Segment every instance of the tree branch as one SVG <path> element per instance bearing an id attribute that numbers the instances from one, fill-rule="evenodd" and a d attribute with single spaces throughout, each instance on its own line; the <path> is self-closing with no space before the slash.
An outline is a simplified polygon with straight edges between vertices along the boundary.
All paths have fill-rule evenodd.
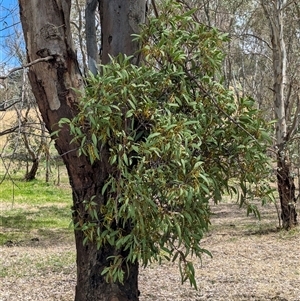
<path id="1" fill-rule="evenodd" d="M 21 100 L 17 100 L 19 101 L 16 101 L 6 107 L 5 106 L 5 102 L 0 104 L 0 111 L 5 111 L 9 109 L 11 107 L 20 102 L 21 102 Z"/>
<path id="2" fill-rule="evenodd" d="M 283 1 L 282 8 L 283 9 L 285 9 L 292 4 L 296 4 L 296 1 L 292 1 L 288 2 L 289 1 Z"/>
<path id="3" fill-rule="evenodd" d="M 11 75 L 9 74 L 11 74 L 19 70 L 23 70 L 22 69 L 30 67 L 35 64 L 42 62 L 48 61 L 54 58 L 53 56 L 48 56 L 44 58 L 40 58 L 29 63 L 23 66 L 17 67 L 10 70 L 7 74 L 8 75 L 0 76 L 0 79 L 5 79 Z"/>
<path id="4" fill-rule="evenodd" d="M 19 125 L 16 126 L 11 128 L 10 128 L 0 132 L 0 136 L 2 136 L 15 132 L 19 127 Z"/>
<path id="5" fill-rule="evenodd" d="M 272 49 L 271 45 L 265 40 L 262 38 L 256 35 L 248 33 L 243 33 L 239 35 L 232 34 L 234 35 L 230 35 L 233 36 L 241 37 L 248 36 L 249 36 L 261 41 L 262 42 L 267 45 L 268 48 L 271 49 Z"/>
<path id="6" fill-rule="evenodd" d="M 294 117 L 293 122 L 288 131 L 287 137 L 286 140 L 288 141 L 293 138 L 294 134 L 295 134 L 299 124 L 300 110 L 300 96 L 298 95 L 297 94 L 297 98 L 296 111 Z"/>
<path id="7" fill-rule="evenodd" d="M 154 10 L 155 16 L 157 19 L 159 16 L 158 11 L 156 5 L 155 0 L 151 0 L 152 5 Z"/>

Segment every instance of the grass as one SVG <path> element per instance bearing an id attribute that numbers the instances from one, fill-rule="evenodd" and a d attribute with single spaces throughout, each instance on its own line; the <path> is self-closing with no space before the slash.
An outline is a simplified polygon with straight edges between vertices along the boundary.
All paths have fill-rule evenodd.
<path id="1" fill-rule="evenodd" d="M 45 182 L 41 180 L 36 180 L 27 182 L 16 178 L 12 180 L 5 179 L 0 185 L 0 202 L 1 206 L 0 219 L 0 245 L 10 242 L 14 242 L 27 241 L 38 236 L 39 240 L 51 239 L 60 235 L 67 236 L 71 236 L 72 231 L 69 227 L 71 220 L 71 191 L 69 187 L 59 187 Z"/>
<path id="2" fill-rule="evenodd" d="M 42 205 L 47 205 L 49 202 L 58 204 L 63 203 L 67 200 L 70 201 L 70 187 L 64 187 L 56 186 L 50 183 L 40 180 L 35 180 L 28 182 L 18 178 L 15 178 L 11 180 L 7 179 L 3 181 L 0 186 L 1 195 L 0 196 L 0 201 L 6 203 L 11 204 L 12 207 L 19 204 Z"/>
<path id="3" fill-rule="evenodd" d="M 39 260 L 36 260 L 36 257 L 29 253 L 23 254 L 17 258 L 10 264 L 4 264 L 0 271 L 0 277 L 12 277 L 16 278 L 20 277 L 29 276 L 29 277 L 36 276 L 46 275 L 49 273 L 58 273 L 69 274 L 70 270 L 74 270 L 75 260 L 75 251 L 64 251 L 62 252 L 53 253 L 42 256 L 38 253 Z"/>

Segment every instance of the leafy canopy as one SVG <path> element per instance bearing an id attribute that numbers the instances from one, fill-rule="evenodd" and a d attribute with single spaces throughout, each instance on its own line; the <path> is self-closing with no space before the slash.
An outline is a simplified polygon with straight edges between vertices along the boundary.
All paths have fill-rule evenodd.
<path id="1" fill-rule="evenodd" d="M 223 58 L 222 46 L 227 36 L 196 22 L 193 17 L 194 11 L 183 12 L 184 8 L 175 1 L 167 1 L 159 17 L 150 19 L 135 38 L 141 45 L 140 56 L 142 60 L 139 66 L 131 64 L 131 57 L 121 56 L 112 59 L 110 64 L 101 67 L 102 73 L 96 76 L 90 75 L 87 87 L 80 103 L 80 114 L 68 123 L 75 140 L 81 144 L 79 153 L 90 158 L 91 163 L 100 159 L 103 147 L 108 146 L 110 154 L 109 162 L 112 167 L 110 175 L 101 191 L 108 201 L 97 208 L 96 196 L 91 200 L 86 200 L 86 208 L 92 218 L 79 229 L 85 232 L 86 238 L 95 242 L 99 248 L 109 244 L 127 252 L 127 258 L 117 255 L 112 258 L 113 263 L 103 271 L 109 281 L 122 281 L 124 273 L 122 269 L 124 262 L 140 261 L 145 267 L 153 260 L 159 261 L 163 258 L 178 262 L 183 281 L 188 280 L 196 287 L 194 269 L 189 255 L 200 257 L 203 252 L 210 253 L 201 248 L 202 233 L 208 229 L 210 213 L 209 200 L 220 201 L 224 193 L 237 193 L 240 186 L 242 200 L 246 201 L 246 192 L 252 192 L 251 196 L 264 197 L 266 190 L 265 184 L 267 158 L 265 154 L 269 140 L 265 125 L 251 98 L 236 98 L 233 92 L 222 85 L 220 70 Z M 254 208 L 249 202 L 247 211 L 252 212 Z"/>

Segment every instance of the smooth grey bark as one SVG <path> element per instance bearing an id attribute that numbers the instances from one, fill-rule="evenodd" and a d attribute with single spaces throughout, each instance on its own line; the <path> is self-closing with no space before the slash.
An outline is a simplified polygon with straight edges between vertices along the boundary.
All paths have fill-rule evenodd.
<path id="1" fill-rule="evenodd" d="M 95 75 L 96 75 L 98 71 L 98 67 L 97 66 L 99 63 L 99 50 L 97 45 L 96 22 L 96 12 L 98 5 L 98 0 L 86 0 L 85 17 L 85 25 L 86 43 L 87 51 L 88 63 L 88 67 L 91 72 Z"/>
<path id="2" fill-rule="evenodd" d="M 275 118 L 277 120 L 275 133 L 276 137 L 277 155 L 277 183 L 281 206 L 281 217 L 284 228 L 288 229 L 296 225 L 297 223 L 296 201 L 294 180 L 292 176 L 289 155 L 287 147 L 292 129 L 288 130 L 287 121 L 287 65 L 287 55 L 283 29 L 284 27 L 284 10 L 289 3 L 287 0 L 274 0 L 269 3 L 265 3 L 265 1 L 261 0 L 261 4 L 269 23 L 272 51 L 273 73 L 274 82 L 273 87 L 273 95 Z"/>
<path id="3" fill-rule="evenodd" d="M 138 55 L 135 54 L 138 47 L 137 42 L 132 42 L 131 35 L 138 32 L 139 28 L 139 24 L 145 23 L 146 7 L 146 0 L 100 0 L 100 7 L 101 23 L 102 35 L 101 33 L 102 56 L 101 60 L 103 64 L 107 64 L 110 61 L 109 56 L 116 56 L 121 53 L 128 55 L 134 55 L 132 62 L 134 63 L 138 63 Z"/>

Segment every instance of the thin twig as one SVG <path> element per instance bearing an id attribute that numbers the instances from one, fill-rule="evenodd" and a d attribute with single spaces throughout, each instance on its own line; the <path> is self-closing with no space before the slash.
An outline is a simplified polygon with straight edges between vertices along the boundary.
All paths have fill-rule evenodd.
<path id="1" fill-rule="evenodd" d="M 11 128 L 10 128 L 0 132 L 0 137 L 14 132 L 19 128 L 19 125 L 16 126 Z"/>
<path id="2" fill-rule="evenodd" d="M 152 5 L 154 10 L 155 16 L 157 19 L 159 16 L 158 11 L 156 5 L 155 0 L 151 0 Z"/>
<path id="3" fill-rule="evenodd" d="M 20 102 L 22 101 L 20 100 L 16 101 L 15 102 L 11 104 L 6 107 L 5 106 L 5 102 L 0 105 L 0 111 L 5 111 L 9 109 L 11 107 Z"/>
<path id="4" fill-rule="evenodd" d="M 8 75 L 0 76 L 0 79 L 5 79 L 10 76 L 10 74 L 19 70 L 23 70 L 22 69 L 30 67 L 35 64 L 42 62 L 48 61 L 54 58 L 53 56 L 48 56 L 44 58 L 40 58 L 29 63 L 22 66 L 17 67 L 10 70 L 7 74 Z"/>

